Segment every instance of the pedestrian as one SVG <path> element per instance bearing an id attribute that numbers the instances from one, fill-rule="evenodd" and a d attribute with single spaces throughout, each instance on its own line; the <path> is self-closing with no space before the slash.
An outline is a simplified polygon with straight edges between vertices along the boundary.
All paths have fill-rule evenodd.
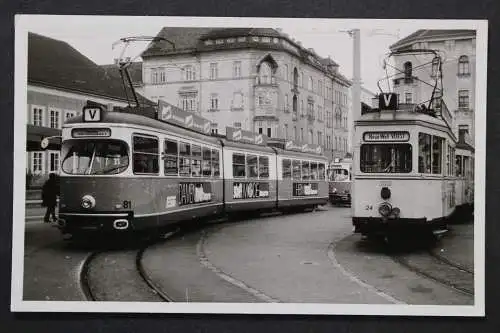
<path id="1" fill-rule="evenodd" d="M 50 223 L 50 216 L 52 216 L 53 221 L 56 222 L 55 210 L 57 202 L 57 197 L 59 194 L 59 187 L 56 179 L 56 175 L 53 173 L 51 173 L 48 180 L 44 184 L 42 188 L 42 206 L 47 208 L 44 218 L 45 223 Z"/>

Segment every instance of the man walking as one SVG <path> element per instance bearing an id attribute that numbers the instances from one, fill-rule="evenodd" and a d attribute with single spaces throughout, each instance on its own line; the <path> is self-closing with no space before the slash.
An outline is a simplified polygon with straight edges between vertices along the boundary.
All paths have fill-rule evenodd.
<path id="1" fill-rule="evenodd" d="M 55 210 L 57 202 L 57 197 L 59 194 L 59 190 L 55 174 L 51 173 L 48 180 L 44 184 L 42 190 L 42 206 L 47 207 L 44 219 L 45 224 L 50 222 L 50 216 L 52 216 L 53 221 L 56 222 Z"/>

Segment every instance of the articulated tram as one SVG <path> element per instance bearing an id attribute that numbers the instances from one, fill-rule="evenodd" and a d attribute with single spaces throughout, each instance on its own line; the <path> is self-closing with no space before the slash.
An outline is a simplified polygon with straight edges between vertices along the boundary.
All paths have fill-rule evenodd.
<path id="1" fill-rule="evenodd" d="M 160 103 L 156 118 L 127 112 L 110 112 L 94 106 L 85 107 L 82 114 L 66 121 L 62 130 L 59 218 L 59 228 L 63 234 L 79 235 L 88 231 L 136 232 L 158 230 L 178 222 L 244 212 L 260 212 L 268 210 L 292 210 L 313 208 L 328 203 L 328 186 L 326 176 L 327 159 L 323 155 L 319 147 L 288 142 L 285 149 L 267 146 L 265 136 L 227 127 L 226 137 L 210 135 L 210 124 L 207 120 Z M 175 119 L 186 126 L 175 125 Z"/>
<path id="2" fill-rule="evenodd" d="M 355 232 L 368 236 L 392 237 L 403 232 L 413 235 L 434 234 L 445 231 L 450 220 L 472 212 L 474 187 L 473 178 L 473 163 L 474 149 L 462 138 L 456 138 L 449 124 L 451 118 L 429 111 L 407 110 L 402 109 L 386 111 L 382 109 L 363 114 L 355 124 L 353 182 L 352 188 L 353 194 L 352 210 Z"/>

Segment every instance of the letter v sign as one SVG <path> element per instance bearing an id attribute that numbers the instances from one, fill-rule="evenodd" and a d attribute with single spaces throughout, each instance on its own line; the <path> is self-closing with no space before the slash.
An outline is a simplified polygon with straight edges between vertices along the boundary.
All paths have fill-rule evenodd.
<path id="1" fill-rule="evenodd" d="M 84 109 L 83 118 L 84 122 L 99 122 L 101 119 L 101 109 L 99 108 L 86 108 Z"/>
<path id="2" fill-rule="evenodd" d="M 383 95 L 384 101 L 384 105 L 385 107 L 389 107 L 392 97 L 392 94 L 385 94 Z"/>
<path id="3" fill-rule="evenodd" d="M 394 93 L 386 93 L 384 94 L 380 94 L 379 97 L 379 108 L 382 110 L 396 110 L 397 108 L 397 95 Z"/>

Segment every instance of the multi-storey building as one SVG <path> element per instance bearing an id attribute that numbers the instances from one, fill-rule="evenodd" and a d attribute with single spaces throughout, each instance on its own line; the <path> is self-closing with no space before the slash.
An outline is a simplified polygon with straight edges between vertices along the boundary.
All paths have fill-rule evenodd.
<path id="1" fill-rule="evenodd" d="M 468 133 L 474 139 L 474 115 L 476 34 L 475 30 L 419 30 L 394 44 L 390 48 L 392 52 L 409 48 L 414 49 L 430 49 L 438 51 L 441 60 L 433 55 L 416 54 L 414 55 L 396 56 L 396 67 L 403 70 L 393 80 L 394 91 L 398 94 L 399 102 L 408 104 L 428 102 L 431 98 L 433 87 L 427 83 L 434 84 L 440 63 L 442 70 L 442 83 L 443 89 L 435 92 L 434 97 L 442 97 L 446 106 L 453 116 L 454 131 L 457 137 L 462 137 L 464 133 Z M 439 104 L 433 106 L 439 108 Z"/>
<path id="2" fill-rule="evenodd" d="M 362 113 L 366 111 L 367 109 L 371 109 L 373 104 L 373 100 L 376 95 L 371 91 L 362 86 L 361 87 L 360 100 Z M 352 113 L 349 113 L 348 120 L 348 137 L 347 141 L 348 141 L 347 151 L 350 157 L 351 156 L 352 150 L 352 136 L 354 128 L 354 123 Z M 349 95 L 349 106 L 352 110 L 352 92 Z M 350 87 L 350 92 L 354 88 Z"/>
<path id="3" fill-rule="evenodd" d="M 102 68 L 81 54 L 67 43 L 29 32 L 28 39 L 27 125 L 26 160 L 27 172 L 30 176 L 29 181 L 36 185 L 40 185 L 50 172 L 58 173 L 60 158 L 59 145 L 50 145 L 47 150 L 41 150 L 40 141 L 45 137 L 60 136 L 62 125 L 66 119 L 80 113 L 83 107 L 89 100 L 105 105 L 111 108 L 115 106 L 123 107 L 128 105 L 121 80 L 108 75 Z M 139 95 L 140 103 L 152 103 Z M 131 97 L 130 90 L 127 95 Z"/>
<path id="4" fill-rule="evenodd" d="M 338 70 L 339 66 L 332 59 L 319 57 L 312 49 L 307 49 L 279 30 L 259 28 L 229 28 L 225 29 L 203 28 L 163 28 L 158 35 L 174 43 L 175 47 L 164 41 L 153 42 L 143 53 L 143 90 L 145 95 L 152 100 L 162 99 L 185 110 L 198 113 L 212 122 L 212 132 L 224 133 L 227 126 L 263 133 L 272 138 L 291 139 L 321 145 L 329 156 L 343 156 L 347 150 L 348 124 L 348 89 L 351 83 Z"/>

